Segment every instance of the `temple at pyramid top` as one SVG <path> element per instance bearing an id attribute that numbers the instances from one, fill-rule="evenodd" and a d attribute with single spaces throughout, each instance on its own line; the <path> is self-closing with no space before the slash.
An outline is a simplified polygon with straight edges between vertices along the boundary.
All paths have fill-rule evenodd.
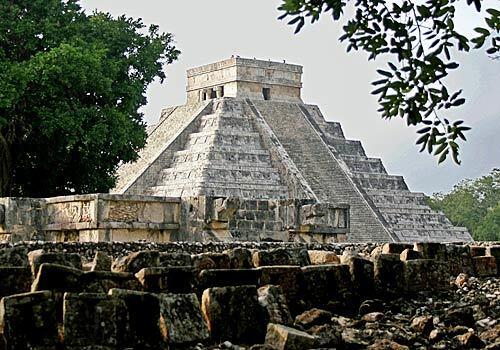
<path id="1" fill-rule="evenodd" d="M 302 67 L 297 65 L 236 57 L 188 70 L 187 75 L 188 80 L 187 91 L 188 103 L 224 97 L 247 98 L 258 100 L 269 100 L 302 102 L 300 95 L 302 85 L 301 81 Z"/>
<path id="2" fill-rule="evenodd" d="M 147 145 L 140 153 L 137 162 L 122 165 L 118 170 L 118 180 L 113 193 L 189 198 L 194 197 L 235 198 L 260 201 L 302 201 L 323 206 L 349 205 L 349 241 L 471 241 L 471 237 L 465 228 L 454 227 L 442 213 L 433 211 L 425 202 L 425 194 L 411 192 L 402 176 L 388 174 L 381 160 L 367 155 L 360 141 L 346 139 L 340 123 L 325 119 L 318 106 L 304 103 L 301 98 L 301 85 L 302 66 L 236 57 L 189 70 L 187 76 L 187 104 L 163 109 L 157 124 L 149 127 Z M 250 218 L 262 215 L 250 210 L 242 213 Z M 277 222 L 271 217 L 263 221 L 271 226 Z M 300 214 L 289 212 L 290 218 Z"/>

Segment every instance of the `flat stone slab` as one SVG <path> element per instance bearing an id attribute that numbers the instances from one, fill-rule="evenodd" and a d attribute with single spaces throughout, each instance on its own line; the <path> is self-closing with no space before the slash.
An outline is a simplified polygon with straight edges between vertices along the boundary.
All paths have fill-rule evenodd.
<path id="1" fill-rule="evenodd" d="M 99 294 L 83 293 L 79 294 L 73 293 L 64 293 L 63 318 L 64 342 L 67 349 L 80 349 L 83 347 L 88 347 L 93 349 L 98 347 L 123 348 L 126 343 L 126 338 L 129 333 L 127 308 L 124 300 L 104 294 Z"/>
<path id="2" fill-rule="evenodd" d="M 5 350 L 22 350 L 26 349 L 41 350 L 55 350 L 58 342 L 58 333 L 56 315 L 56 307 L 51 293 L 47 291 L 40 291 L 42 292 L 27 293 L 4 297 L 0 302 L 0 329 L 5 341 Z"/>
<path id="3" fill-rule="evenodd" d="M 257 290 L 255 286 L 233 286 L 229 287 L 216 287 L 207 289 L 203 292 L 202 299 L 202 311 L 209 328 L 212 340 L 219 341 L 223 341 L 228 340 L 235 343 L 259 343 L 263 340 L 265 332 L 265 312 L 259 304 L 257 296 Z"/>
<path id="4" fill-rule="evenodd" d="M 317 341 L 315 337 L 305 332 L 289 327 L 277 324 L 270 323 L 267 328 L 265 343 L 273 348 L 277 350 L 301 350 L 314 348 Z"/>
<path id="5" fill-rule="evenodd" d="M 207 341 L 209 337 L 209 330 L 206 322 L 202 315 L 199 301 L 195 293 L 189 294 L 158 294 L 160 306 L 160 325 L 169 344 L 174 345 L 185 345 L 194 344 Z"/>
<path id="6" fill-rule="evenodd" d="M 120 289 L 111 289 L 108 294 L 115 298 L 123 300 L 126 305 L 128 313 L 128 332 L 125 336 L 126 347 L 152 350 L 168 348 L 167 340 L 160 328 L 160 305 L 159 298 L 155 295 L 150 293 Z M 186 322 L 189 320 L 183 320 Z"/>

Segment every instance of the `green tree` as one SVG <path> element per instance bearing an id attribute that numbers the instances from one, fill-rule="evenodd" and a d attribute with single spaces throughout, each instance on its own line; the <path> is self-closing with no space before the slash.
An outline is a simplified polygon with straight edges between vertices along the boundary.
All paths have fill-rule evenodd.
<path id="1" fill-rule="evenodd" d="M 175 48 L 171 34 L 160 33 L 157 25 L 146 28 L 142 21 L 124 17 L 114 18 L 105 13 L 86 14 L 75 0 L 0 0 L 0 196 L 45 196 L 106 191 L 114 185 L 116 168 L 121 163 L 135 160 L 139 149 L 144 146 L 146 137 L 144 121 L 138 109 L 146 103 L 145 90 L 155 78 L 164 79 L 163 67 L 177 58 L 179 51 Z"/>
<path id="2" fill-rule="evenodd" d="M 475 240 L 492 241 L 500 241 L 500 205 L 498 205 L 490 211 L 489 211 L 475 231 Z"/>
<path id="3" fill-rule="evenodd" d="M 476 240 L 500 240 L 500 169 L 493 169 L 490 174 L 474 180 L 469 179 L 462 182 L 455 186 L 451 192 L 445 194 L 441 193 L 435 193 L 427 200 L 432 209 L 443 211 L 453 224 L 467 227 Z"/>
<path id="4" fill-rule="evenodd" d="M 380 110 L 383 118 L 405 117 L 408 125 L 419 125 L 423 126 L 418 132 L 420 136 L 416 143 L 421 146 L 421 152 L 425 150 L 438 157 L 439 164 L 450 154 L 455 162 L 459 164 L 459 139 L 466 140 L 464 133 L 471 128 L 464 125 L 462 120 L 451 120 L 439 116 L 438 112 L 460 106 L 465 102 L 461 90 L 452 92 L 447 88 L 444 80 L 451 71 L 459 67 L 458 63 L 452 60 L 452 56 L 455 51 L 468 51 L 472 48 L 482 48 L 487 42 L 488 48 L 486 52 L 494 58 L 500 58 L 500 11 L 492 8 L 482 12 L 485 18 L 485 26 L 475 28 L 475 37 L 470 39 L 465 35 L 457 31 L 455 24 L 458 0 L 398 0 L 389 2 L 382 0 L 284 0 L 279 8 L 283 13 L 280 19 L 291 17 L 289 24 L 296 26 L 296 33 L 300 31 L 308 18 L 313 24 L 325 13 L 329 13 L 335 21 L 346 20 L 340 40 L 348 42 L 347 51 L 360 50 L 367 52 L 370 61 L 384 55 L 387 60 L 388 68 L 377 70 L 381 78 L 372 83 L 375 88 L 372 93 L 379 96 Z M 467 0 L 467 5 L 474 6 L 477 11 L 481 13 L 481 0 Z"/>

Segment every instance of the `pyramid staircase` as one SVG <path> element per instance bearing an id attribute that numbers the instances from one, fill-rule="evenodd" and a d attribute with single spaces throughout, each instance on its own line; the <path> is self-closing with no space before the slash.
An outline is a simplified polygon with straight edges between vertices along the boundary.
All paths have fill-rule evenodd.
<path id="1" fill-rule="evenodd" d="M 434 211 L 425 203 L 425 195 L 421 193 L 414 193 L 409 190 L 402 176 L 389 175 L 382 163 L 381 159 L 367 157 L 360 141 L 347 140 L 343 133 L 340 123 L 326 121 L 317 106 L 311 105 L 299 105 L 305 116 L 320 135 L 335 156 L 341 161 L 344 168 L 358 186 L 366 195 L 382 216 L 392 231 L 400 240 L 405 241 L 416 239 L 420 241 L 430 240 L 453 241 L 472 240 L 466 228 L 453 226 L 443 213 Z"/>

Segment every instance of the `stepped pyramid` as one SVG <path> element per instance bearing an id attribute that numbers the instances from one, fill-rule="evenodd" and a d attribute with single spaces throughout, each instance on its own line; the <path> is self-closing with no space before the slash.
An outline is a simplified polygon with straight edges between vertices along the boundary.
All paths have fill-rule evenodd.
<path id="1" fill-rule="evenodd" d="M 113 193 L 181 197 L 209 196 L 214 197 L 236 197 L 248 199 L 305 199 L 323 203 L 346 203 L 350 205 L 350 231 L 348 239 L 352 241 L 437 241 L 441 242 L 472 241 L 471 237 L 465 228 L 454 227 L 442 213 L 432 211 L 424 202 L 424 194 L 410 192 L 402 176 L 388 174 L 380 159 L 367 157 L 360 142 L 346 139 L 339 123 L 325 120 L 318 106 L 305 104 L 301 99 L 301 83 L 302 67 L 297 65 L 248 59 L 238 57 L 188 70 L 187 101 L 185 105 L 164 109 L 158 124 L 150 128 L 146 147 L 141 151 L 139 161 L 121 166 L 118 172 L 118 181 Z"/>

